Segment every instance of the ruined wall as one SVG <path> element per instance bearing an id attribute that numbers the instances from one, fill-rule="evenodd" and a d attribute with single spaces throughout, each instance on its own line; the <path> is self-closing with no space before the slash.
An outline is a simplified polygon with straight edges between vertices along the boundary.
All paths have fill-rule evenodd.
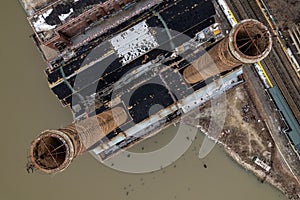
<path id="1" fill-rule="evenodd" d="M 33 14 L 35 10 L 39 10 L 39 9 L 44 7 L 57 1 L 59 0 L 20 0 L 23 5 L 24 8 L 28 15 L 29 15 Z"/>

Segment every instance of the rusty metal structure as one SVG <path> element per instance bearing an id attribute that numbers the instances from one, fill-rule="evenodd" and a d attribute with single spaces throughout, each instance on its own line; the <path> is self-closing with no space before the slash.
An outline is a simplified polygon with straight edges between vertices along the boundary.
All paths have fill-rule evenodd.
<path id="1" fill-rule="evenodd" d="M 204 80 L 204 77 L 208 78 L 228 70 L 232 70 L 233 68 L 242 64 L 247 64 L 254 63 L 258 62 L 267 57 L 271 50 L 272 46 L 272 41 L 270 33 L 265 25 L 258 21 L 253 19 L 248 19 L 240 22 L 230 31 L 229 35 L 208 51 L 208 54 L 212 57 L 212 62 L 208 63 L 200 57 L 194 64 L 184 70 L 184 77 L 191 85 Z M 210 65 L 216 65 L 217 69 L 212 66 Z"/>
<path id="2" fill-rule="evenodd" d="M 102 113 L 96 116 L 68 126 L 57 130 L 46 130 L 37 138 L 33 142 L 30 149 L 30 156 L 31 162 L 36 169 L 46 173 L 55 173 L 60 172 L 67 168 L 73 159 L 84 152 L 98 141 L 103 138 L 109 133 L 127 121 L 128 116 L 124 108 L 116 107 L 108 111 Z"/>
<path id="3" fill-rule="evenodd" d="M 242 76 L 243 72 L 242 68 L 232 69 L 240 64 L 257 62 L 267 56 L 272 46 L 270 34 L 265 26 L 256 20 L 246 20 L 235 26 L 227 37 L 224 33 L 217 18 L 213 2 L 209 0 L 145 0 L 135 1 L 125 0 L 121 1 L 113 0 L 63 0 L 57 1 L 49 0 L 50 4 L 43 7 L 37 11 L 29 14 L 29 21 L 35 31 L 34 40 L 41 51 L 47 63 L 46 73 L 49 87 L 63 105 L 69 107 L 74 115 L 76 121 L 69 126 L 56 130 L 46 130 L 32 142 L 29 153 L 30 161 L 30 166 L 40 171 L 51 174 L 63 171 L 69 166 L 73 159 L 85 152 L 90 152 L 101 161 L 108 159 L 122 150 L 126 149 L 164 129 L 217 95 L 223 93 L 244 81 Z M 222 72 L 217 80 L 218 84 L 213 83 L 214 76 Z M 172 35 L 170 30 L 178 31 Z M 203 50 L 209 52 L 203 55 Z"/>

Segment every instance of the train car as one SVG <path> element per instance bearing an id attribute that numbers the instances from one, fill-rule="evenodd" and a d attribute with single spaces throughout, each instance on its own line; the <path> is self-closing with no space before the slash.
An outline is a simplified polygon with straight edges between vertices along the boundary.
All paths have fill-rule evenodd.
<path id="1" fill-rule="evenodd" d="M 225 15 L 229 23 L 232 27 L 236 25 L 237 23 L 237 21 L 229 7 L 225 0 L 217 0 L 217 2 Z"/>
<path id="2" fill-rule="evenodd" d="M 262 67 L 257 63 L 255 63 L 252 65 L 256 68 L 255 69 L 263 83 L 266 89 L 269 89 L 271 87 L 269 82 Z"/>
<path id="3" fill-rule="evenodd" d="M 292 52 L 293 51 L 289 48 L 287 48 L 287 52 L 289 56 L 295 65 L 297 69 L 297 73 L 298 72 L 300 71 L 300 66 Z"/>

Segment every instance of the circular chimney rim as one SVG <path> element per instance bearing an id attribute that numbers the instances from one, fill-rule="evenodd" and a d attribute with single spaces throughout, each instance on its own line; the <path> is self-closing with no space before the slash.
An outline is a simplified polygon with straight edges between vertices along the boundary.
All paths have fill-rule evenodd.
<path id="1" fill-rule="evenodd" d="M 245 19 L 240 22 L 235 26 L 234 26 L 229 34 L 229 47 L 233 56 L 237 58 L 239 60 L 244 63 L 253 63 L 258 62 L 266 58 L 271 50 L 272 46 L 272 38 L 270 32 L 266 26 L 260 22 L 254 19 Z M 247 26 L 253 26 L 255 30 L 259 30 L 261 31 L 259 32 L 264 34 L 262 35 L 257 32 L 252 32 L 252 34 L 256 33 L 261 37 L 265 38 L 265 41 L 260 41 L 264 42 L 264 46 L 262 52 L 256 55 L 248 55 L 241 51 L 239 46 L 238 48 L 238 34 L 240 34 L 242 29 L 246 27 Z M 245 32 L 247 32 L 247 29 L 245 29 Z M 249 40 L 251 39 L 249 36 Z"/>
<path id="2" fill-rule="evenodd" d="M 56 130 L 47 130 L 43 132 L 42 133 L 42 134 L 32 142 L 32 144 L 30 148 L 30 156 L 31 162 L 36 169 L 45 173 L 50 174 L 60 172 L 66 169 L 71 163 L 74 157 L 74 146 L 71 140 L 68 135 L 60 131 Z M 62 162 L 61 161 L 57 167 L 48 166 L 50 167 L 45 166 L 45 164 L 38 160 L 42 159 L 44 159 L 38 156 L 42 153 L 38 151 L 41 149 L 41 142 L 44 142 L 43 138 L 44 139 L 48 139 L 50 138 L 52 140 L 56 140 L 56 142 L 60 142 L 61 145 L 64 149 L 64 158 Z M 55 159 L 53 159 L 53 162 L 56 162 Z M 44 144 L 45 148 L 47 146 L 49 146 Z"/>

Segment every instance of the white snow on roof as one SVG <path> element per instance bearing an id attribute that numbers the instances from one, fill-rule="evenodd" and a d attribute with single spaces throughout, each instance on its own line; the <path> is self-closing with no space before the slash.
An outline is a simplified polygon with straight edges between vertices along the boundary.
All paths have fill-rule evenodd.
<path id="1" fill-rule="evenodd" d="M 57 26 L 55 25 L 50 25 L 46 23 L 45 18 L 47 18 L 53 11 L 52 7 L 51 9 L 47 10 L 41 14 L 39 15 L 34 16 L 34 20 L 32 20 L 32 24 L 34 28 L 37 31 L 35 32 L 39 32 L 48 31 L 53 29 Z"/>
<path id="2" fill-rule="evenodd" d="M 48 10 L 42 14 L 45 19 L 47 17 L 52 13 L 53 9 L 50 9 Z"/>
<path id="3" fill-rule="evenodd" d="M 123 32 L 111 39 L 110 41 L 114 48 L 117 52 L 120 58 L 122 58 L 122 62 L 123 64 L 127 64 L 131 62 L 133 60 L 159 46 L 155 38 L 151 33 L 149 28 L 145 21 L 142 22 Z"/>
<path id="4" fill-rule="evenodd" d="M 72 7 L 69 12 L 70 13 L 64 14 L 62 14 L 58 16 L 62 23 L 63 22 L 64 22 L 66 18 L 70 16 L 74 11 Z"/>
<path id="5" fill-rule="evenodd" d="M 47 24 L 45 20 L 42 15 L 39 15 L 37 20 L 32 22 L 33 25 L 36 31 L 37 32 L 39 32 L 48 31 L 53 29 L 57 26 L 55 25 L 51 25 Z"/>

